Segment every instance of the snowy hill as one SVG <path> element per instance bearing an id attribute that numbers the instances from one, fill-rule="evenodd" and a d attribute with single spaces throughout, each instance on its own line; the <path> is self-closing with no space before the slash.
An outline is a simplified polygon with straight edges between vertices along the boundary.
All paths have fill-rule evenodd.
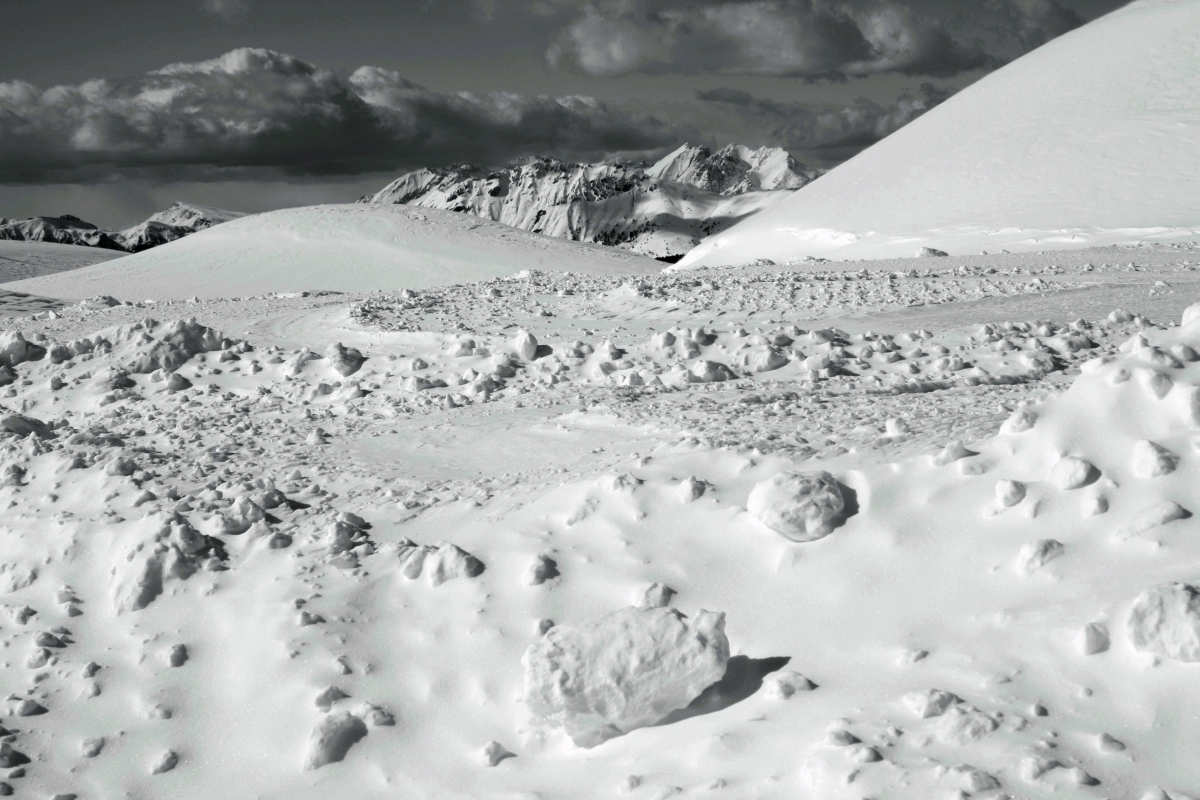
<path id="1" fill-rule="evenodd" d="M 548 236 L 615 246 L 658 258 L 680 257 L 700 240 L 776 204 L 820 174 L 796 163 L 782 148 L 751 149 L 733 144 L 714 153 L 709 148 L 684 145 L 648 168 L 619 161 L 580 165 L 544 157 L 492 172 L 469 165 L 412 171 L 360 202 L 376 204 L 405 204 L 466 213 Z"/>
<path id="2" fill-rule="evenodd" d="M 165 246 L 64 275 L 46 276 L 9 285 L 11 289 L 69 299 L 109 294 L 123 299 L 221 297 L 307 290 L 362 291 L 426 287 L 507 276 L 528 269 L 613 274 L 651 274 L 663 265 L 650 259 L 597 246 L 566 242 L 453 213 L 388 206 L 351 204 L 307 207 L 242 217 Z"/>
<path id="3" fill-rule="evenodd" d="M 1200 2 L 1142 0 L 1061 37 L 988 76 L 775 207 L 702 244 L 682 261 L 683 266 L 747 263 L 766 258 L 780 263 L 806 256 L 873 258 L 914 255 L 921 246 L 958 254 L 1000 249 L 1031 250 L 1156 239 L 1194 238 L 1200 230 L 1200 210 L 1193 201 L 1200 189 L 1200 159 L 1195 158 L 1200 132 Z"/>
<path id="4" fill-rule="evenodd" d="M 176 202 L 166 210 L 156 213 L 140 224 L 118 231 L 103 230 L 74 216 L 38 217 L 21 220 L 0 219 L 0 240 L 45 242 L 132 252 L 138 252 L 173 241 L 200 230 L 243 216 L 242 213 L 182 202 Z"/>

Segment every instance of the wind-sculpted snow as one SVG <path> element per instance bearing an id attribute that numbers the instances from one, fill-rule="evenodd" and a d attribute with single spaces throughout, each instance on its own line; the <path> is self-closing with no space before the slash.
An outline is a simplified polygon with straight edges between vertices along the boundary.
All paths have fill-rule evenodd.
<path id="1" fill-rule="evenodd" d="M 953 260 L 915 279 L 878 271 L 721 270 L 627 278 L 543 273 L 409 291 L 149 303 L 100 298 L 0 324 L 6 382 L 0 391 L 0 668 L 6 690 L 0 780 L 18 796 L 517 797 L 704 796 L 923 799 L 934 797 L 1186 797 L 1200 781 L 1191 745 L 1200 708 L 1196 685 L 1197 434 L 1200 430 L 1200 328 L 1172 323 L 1195 294 L 1186 252 L 1169 251 L 1153 275 L 1104 265 L 1150 255 L 1118 253 L 1092 270 L 1018 271 L 1002 258 L 960 271 Z M 883 302 L 909 293 L 927 298 L 922 307 Z"/>

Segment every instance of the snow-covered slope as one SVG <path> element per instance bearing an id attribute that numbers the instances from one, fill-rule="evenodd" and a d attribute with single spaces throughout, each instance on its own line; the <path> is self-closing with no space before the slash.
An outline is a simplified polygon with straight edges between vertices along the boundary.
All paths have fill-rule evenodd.
<path id="1" fill-rule="evenodd" d="M 700 245 L 681 262 L 684 266 L 747 263 L 763 258 L 781 262 L 810 255 L 840 258 L 913 256 L 921 246 L 957 254 L 999 249 L 1032 250 L 1145 239 L 1194 238 L 1200 231 L 1200 158 L 1200 3 L 1195 0 L 1141 0 L 1063 36 L 990 75 L 834 170 L 781 204 Z"/>
<path id="2" fill-rule="evenodd" d="M 123 299 L 209 297 L 224 297 L 306 290 L 362 291 L 426 287 L 506 276 L 528 269 L 617 274 L 651 274 L 663 265 L 650 259 L 598 246 L 563 241 L 518 230 L 499 224 L 448 212 L 392 206 L 354 204 L 305 207 L 243 217 L 155 249 L 63 275 L 48 276 L 12 284 L 9 288 L 53 297 L 78 298 L 109 294 Z"/>
<path id="3" fill-rule="evenodd" d="M 376 194 L 361 201 L 376 204 L 405 204 L 467 213 L 544 235 L 615 246 L 655 257 L 679 257 L 700 240 L 776 204 L 820 174 L 796 163 L 782 148 L 754 149 L 731 145 L 714 153 L 706 147 L 683 146 L 648 168 L 619 161 L 580 165 L 544 157 L 492 172 L 464 164 L 441 169 L 424 169 L 405 174 Z"/>
<path id="4" fill-rule="evenodd" d="M 83 267 L 122 257 L 122 252 L 108 249 L 42 242 L 0 240 L 0 282 L 14 281 Z"/>
<path id="5" fill-rule="evenodd" d="M 182 202 L 176 202 L 166 210 L 156 213 L 140 224 L 118 231 L 103 230 L 74 216 L 41 217 L 19 220 L 0 219 L 0 240 L 46 242 L 131 252 L 138 252 L 176 240 L 195 232 L 243 216 L 242 213 Z"/>

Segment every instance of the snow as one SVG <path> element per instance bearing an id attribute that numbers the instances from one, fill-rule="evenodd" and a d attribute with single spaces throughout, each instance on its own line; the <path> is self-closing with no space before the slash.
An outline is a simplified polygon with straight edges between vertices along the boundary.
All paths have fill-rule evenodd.
<path id="1" fill-rule="evenodd" d="M 1146 590 L 1137 599 L 1129 613 L 1129 636 L 1135 648 L 1147 653 L 1153 653 L 1180 661 L 1200 661 L 1200 589 L 1185 583 L 1169 583 Z"/>
<path id="2" fill-rule="evenodd" d="M 845 502 L 840 485 L 828 472 L 789 472 L 780 473 L 756 485 L 749 495 L 747 509 L 763 524 L 792 541 L 801 542 L 813 541 L 828 535 L 842 518 L 845 510 Z"/>
<path id="3" fill-rule="evenodd" d="M 577 745 L 592 748 L 611 738 L 654 723 L 683 708 L 724 675 L 729 653 L 724 614 L 700 610 L 692 619 L 674 609 L 662 607 L 631 607 L 571 626 L 561 625 L 551 628 L 524 654 L 524 699 L 532 715 L 542 721 L 560 725 Z"/>
<path id="4" fill-rule="evenodd" d="M 1182 660 L 1195 626 L 1185 589 L 1196 583 L 1200 361 L 1197 325 L 1174 325 L 1200 293 L 1196 248 L 1158 246 L 866 264 L 748 267 L 630 275 L 522 267 L 480 280 L 349 294 L 310 291 L 190 300 L 195 291 L 147 304 L 141 282 L 105 298 L 0 319 L 0 671 L 6 690 L 0 778 L 20 796 L 321 797 L 731 797 L 918 800 L 940 797 L 1181 797 L 1198 786 L 1196 662 Z M 808 538 L 833 524 L 820 540 L 795 542 L 763 522 L 774 513 Z M 145 254 L 150 257 L 255 221 L 249 216 Z M 508 230 L 503 233 L 581 258 L 579 246 Z M 1053 478 L 1063 459 L 1087 461 L 1082 484 Z M 448 213 L 446 226 L 479 221 Z"/>
<path id="5" fill-rule="evenodd" d="M 509 276 L 529 268 L 626 275 L 651 274 L 663 266 L 652 260 L 596 246 L 559 241 L 449 212 L 410 209 L 397 206 L 333 205 L 298 208 L 242 217 L 152 250 L 59 277 L 49 276 L 5 285 L 12 290 L 76 299 L 98 295 L 114 295 L 127 298 L 180 299 L 192 297 L 229 297 L 310 290 L 361 291 L 419 288 Z"/>
<path id="6" fill-rule="evenodd" d="M 713 152 L 708 147 L 684 145 L 648 168 L 618 160 L 579 165 L 545 157 L 491 171 L 465 165 L 409 172 L 360 202 L 376 204 L 402 204 L 464 213 L 553 237 L 603 244 L 658 258 L 682 256 L 700 240 L 781 201 L 820 174 L 797 163 L 781 148 L 752 149 L 734 144 Z"/>
<path id="7" fill-rule="evenodd" d="M 958 255 L 986 251 L 1034 251 L 1140 241 L 1192 240 L 1200 233 L 1200 214 L 1189 200 L 1200 186 L 1200 165 L 1193 156 L 1200 122 L 1193 110 L 1200 72 L 1196 71 L 1200 5 L 1190 0 L 1140 0 L 1058 38 L 985 77 L 926 114 L 800 190 L 796 195 L 702 244 L 686 256 L 679 266 L 746 264 L 765 258 L 780 263 L 810 256 L 843 259 L 910 257 L 921 247 Z"/>

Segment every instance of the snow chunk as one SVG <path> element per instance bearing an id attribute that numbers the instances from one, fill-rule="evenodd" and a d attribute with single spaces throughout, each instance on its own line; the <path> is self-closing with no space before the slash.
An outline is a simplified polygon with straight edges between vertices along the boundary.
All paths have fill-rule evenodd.
<path id="1" fill-rule="evenodd" d="M 824 471 L 804 472 L 785 471 L 755 485 L 748 499 L 747 508 L 760 522 L 792 541 L 805 542 L 817 540 L 832 532 L 845 511 L 845 503 L 840 486 L 830 473 Z"/>
<path id="2" fill-rule="evenodd" d="M 1110 637 L 1107 627 L 1102 623 L 1088 623 L 1083 629 L 1080 639 L 1080 647 L 1082 654 L 1088 656 L 1102 653 L 1108 650 L 1110 646 Z"/>
<path id="3" fill-rule="evenodd" d="M 0 419 L 0 429 L 20 437 L 35 435 L 40 438 L 52 438 L 54 434 L 52 429 L 43 421 L 19 414 L 9 414 Z"/>
<path id="4" fill-rule="evenodd" d="M 944 466 L 967 457 L 977 455 L 965 447 L 961 441 L 953 441 L 946 445 L 942 451 L 933 457 L 932 462 L 935 466 Z"/>
<path id="5" fill-rule="evenodd" d="M 1192 662 L 1200 661 L 1200 589 L 1192 585 L 1173 581 L 1145 591 L 1135 601 L 1128 623 L 1129 634 L 1136 649 L 1181 661 Z"/>
<path id="6" fill-rule="evenodd" d="M 557 625 L 527 649 L 522 661 L 525 667 L 524 698 L 532 713 L 556 725 L 561 725 L 577 745 L 588 748 L 632 730 L 654 724 L 672 712 L 685 707 L 706 688 L 723 677 L 730 652 L 722 613 L 702 611 L 690 619 L 674 609 L 629 607 L 573 626 Z"/>
<path id="7" fill-rule="evenodd" d="M 1125 525 L 1116 531 L 1117 538 L 1123 540 L 1131 538 L 1176 520 L 1185 519 L 1191 516 L 1190 512 L 1178 504 L 1172 501 L 1165 501 L 1149 508 L 1135 516 Z"/>
<path id="8" fill-rule="evenodd" d="M 494 767 L 506 759 L 516 757 L 516 755 L 508 750 L 502 745 L 498 741 L 492 740 L 481 750 L 481 757 L 484 764 L 489 767 Z"/>
<path id="9" fill-rule="evenodd" d="M 521 329 L 513 338 L 511 344 L 513 352 L 524 361 L 531 361 L 535 359 L 538 346 L 538 342 L 535 336 L 527 330 Z"/>
<path id="10" fill-rule="evenodd" d="M 816 688 L 816 684 L 800 673 L 795 671 L 788 670 L 774 673 L 766 677 L 763 682 L 765 692 L 767 697 L 783 700 L 789 699 L 798 692 L 807 692 Z"/>
<path id="11" fill-rule="evenodd" d="M 995 491 L 997 499 L 1001 506 L 1006 507 L 1011 507 L 1018 504 L 1023 500 L 1026 494 L 1026 488 L 1024 484 L 1020 482 L 1012 480 L 1001 480 L 996 483 Z"/>
<path id="12" fill-rule="evenodd" d="M 38 576 L 38 572 L 36 568 L 24 563 L 8 563 L 0 565 L 0 594 L 5 594 L 15 592 L 25 588 L 35 582 Z"/>
<path id="13" fill-rule="evenodd" d="M 1073 456 L 1068 456 L 1061 459 L 1051 470 L 1049 477 L 1050 482 L 1059 489 L 1066 490 L 1074 490 L 1093 482 L 1098 475 L 1096 468 L 1087 460 Z"/>
<path id="14" fill-rule="evenodd" d="M 1028 543 L 1022 547 L 1017 560 L 1017 571 L 1024 575 L 1029 575 L 1038 570 L 1049 562 L 1062 556 L 1066 549 L 1061 542 L 1051 539 L 1042 539 L 1035 542 Z"/>
<path id="15" fill-rule="evenodd" d="M 481 561 L 471 554 L 452 544 L 443 541 L 438 546 L 418 545 L 407 539 L 400 541 L 397 553 L 403 575 L 412 580 L 424 574 L 432 586 L 438 586 L 448 580 L 459 578 L 473 578 L 483 573 L 486 567 Z"/>
<path id="16" fill-rule="evenodd" d="M 734 379 L 736 377 L 728 367 L 722 364 L 708 360 L 699 360 L 692 365 L 690 370 L 691 380 L 699 383 L 721 382 Z"/>
<path id="17" fill-rule="evenodd" d="M 934 689 L 912 692 L 904 696 L 904 703 L 919 717 L 924 719 L 943 715 L 948 709 L 959 702 L 959 698 L 950 692 Z"/>
<path id="18" fill-rule="evenodd" d="M 1146 440 L 1140 440 L 1135 444 L 1133 452 L 1133 472 L 1136 477 L 1143 478 L 1151 478 L 1164 476 L 1173 472 L 1178 464 L 1178 457 L 1167 449 L 1153 442 Z"/>
<path id="19" fill-rule="evenodd" d="M 303 767 L 308 770 L 317 769 L 328 764 L 342 761 L 352 746 L 366 736 L 368 732 L 366 724 L 358 717 L 348 713 L 325 716 L 313 729 Z"/>
<path id="20" fill-rule="evenodd" d="M 352 348 L 347 348 L 339 342 L 329 345 L 325 352 L 325 357 L 336 372 L 344 377 L 351 375 L 358 371 L 366 359 L 359 350 Z"/>

